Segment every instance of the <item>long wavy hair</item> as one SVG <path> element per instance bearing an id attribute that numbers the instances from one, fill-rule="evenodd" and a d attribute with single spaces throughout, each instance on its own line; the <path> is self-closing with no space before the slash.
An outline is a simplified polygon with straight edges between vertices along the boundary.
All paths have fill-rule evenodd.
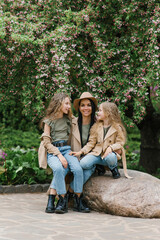
<path id="1" fill-rule="evenodd" d="M 70 99 L 68 95 L 67 94 L 62 92 L 63 93 L 58 93 L 54 94 L 54 95 L 49 103 L 49 104 L 45 112 L 45 115 L 40 122 L 40 128 L 43 128 L 43 120 L 48 119 L 49 119 L 53 120 L 57 118 L 62 108 L 62 105 L 65 99 L 65 98 L 69 98 Z M 70 117 L 71 119 L 72 114 L 71 109 L 70 109 L 67 115 L 69 119 Z"/>
<path id="2" fill-rule="evenodd" d="M 94 103 L 91 99 L 87 99 L 91 102 L 92 113 L 91 114 L 91 120 L 89 129 L 89 131 L 91 127 L 92 127 L 95 122 L 95 117 L 96 107 Z M 82 117 L 83 118 L 81 113 L 79 109 L 78 110 L 78 124 L 80 135 L 81 142 L 81 146 L 83 147 L 82 138 L 82 119 L 83 121 Z M 87 142 L 88 142 L 89 136 L 88 134 Z M 81 100 L 79 103 L 79 107 L 80 105 Z"/>
<path id="3" fill-rule="evenodd" d="M 117 128 L 117 124 L 120 125 L 124 134 L 126 140 L 127 135 L 126 130 L 122 122 L 120 114 L 118 108 L 116 104 L 112 102 L 104 102 L 100 105 L 102 105 L 102 107 L 104 114 L 106 118 L 109 118 L 111 125 L 112 125 L 116 128 Z"/>

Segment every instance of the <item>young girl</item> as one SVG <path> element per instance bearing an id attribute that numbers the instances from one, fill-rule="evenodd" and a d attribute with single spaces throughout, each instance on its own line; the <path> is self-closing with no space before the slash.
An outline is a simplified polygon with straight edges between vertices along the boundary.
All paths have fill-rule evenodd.
<path id="1" fill-rule="evenodd" d="M 67 143 L 69 138 L 71 125 L 71 111 L 70 100 L 68 96 L 64 93 L 57 93 L 52 98 L 46 111 L 46 116 L 42 119 L 41 126 L 44 124 L 44 132 L 42 136 L 43 140 L 43 144 L 47 151 L 47 162 L 50 168 L 52 169 L 54 177 L 51 183 L 50 188 L 50 193 L 48 199 L 48 203 L 46 209 L 46 213 L 63 213 L 67 212 L 68 202 L 66 191 L 65 177 L 69 170 L 73 173 L 74 177 L 74 181 L 73 188 L 74 192 L 79 199 L 82 192 L 83 186 L 83 171 L 77 158 L 69 155 L 71 148 Z M 79 208 L 83 208 L 83 213 L 85 210 L 80 200 L 77 203 L 77 210 L 82 210 Z M 56 194 L 60 195 L 59 196 L 59 200 L 56 207 L 55 207 L 54 203 Z"/>
<path id="2" fill-rule="evenodd" d="M 105 102 L 100 105 L 98 113 L 98 122 L 94 124 L 91 130 L 89 141 L 79 152 L 72 152 L 73 156 L 78 156 L 82 154 L 87 155 L 81 159 L 80 164 L 83 169 L 91 169 L 97 164 L 101 165 L 106 166 L 111 170 L 113 178 L 117 179 L 117 178 L 121 177 L 117 167 L 117 160 L 121 158 L 121 156 L 117 153 L 122 153 L 122 158 L 123 166 L 125 175 L 127 178 L 131 178 L 127 175 L 126 162 L 125 154 L 123 146 L 126 140 L 126 132 L 124 127 L 121 121 L 120 115 L 116 104 L 109 102 Z"/>

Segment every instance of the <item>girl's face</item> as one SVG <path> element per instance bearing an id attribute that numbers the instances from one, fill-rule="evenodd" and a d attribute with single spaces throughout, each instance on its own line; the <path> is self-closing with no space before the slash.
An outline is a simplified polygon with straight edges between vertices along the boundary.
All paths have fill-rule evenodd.
<path id="1" fill-rule="evenodd" d="M 62 107 L 61 110 L 64 114 L 68 114 L 69 111 L 71 107 L 70 100 L 67 96 L 62 103 Z"/>
<path id="2" fill-rule="evenodd" d="M 97 112 L 98 118 L 98 120 L 102 120 L 102 122 L 105 118 L 106 120 L 106 117 L 103 110 L 102 105 L 102 103 L 99 107 L 98 114 Z"/>
<path id="3" fill-rule="evenodd" d="M 91 116 L 92 112 L 92 108 L 90 100 L 86 99 L 82 99 L 80 103 L 79 109 L 80 113 L 81 111 L 82 117 L 87 117 Z"/>

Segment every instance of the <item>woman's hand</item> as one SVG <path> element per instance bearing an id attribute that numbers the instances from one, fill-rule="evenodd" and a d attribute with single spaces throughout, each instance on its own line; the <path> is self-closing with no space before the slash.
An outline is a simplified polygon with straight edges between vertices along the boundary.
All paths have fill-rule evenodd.
<path id="1" fill-rule="evenodd" d="M 76 157 L 81 155 L 83 153 L 81 151 L 77 152 L 72 152 L 72 151 L 68 154 L 71 155 L 76 156 Z"/>
<path id="2" fill-rule="evenodd" d="M 102 158 L 105 158 L 108 154 L 112 152 L 112 151 L 111 147 L 108 147 L 105 152 Z"/>
<path id="3" fill-rule="evenodd" d="M 65 158 L 62 154 L 59 154 L 57 155 L 62 164 L 64 168 L 67 168 L 68 164 L 67 160 Z"/>

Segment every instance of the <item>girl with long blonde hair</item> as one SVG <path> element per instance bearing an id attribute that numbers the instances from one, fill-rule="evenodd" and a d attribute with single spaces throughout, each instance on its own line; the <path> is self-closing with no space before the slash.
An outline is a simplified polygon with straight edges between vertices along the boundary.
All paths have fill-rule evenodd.
<path id="1" fill-rule="evenodd" d="M 43 142 L 43 145 L 47 151 L 47 159 L 44 159 L 45 163 L 41 163 L 41 166 L 47 167 L 47 163 L 53 172 L 53 179 L 51 183 L 49 193 L 47 206 L 45 212 L 50 213 L 64 213 L 68 211 L 68 197 L 66 191 L 65 177 L 70 170 L 74 176 L 73 186 L 73 190 L 79 200 L 83 189 L 83 171 L 77 158 L 73 156 L 69 155 L 71 148 L 68 143 L 71 127 L 71 107 L 70 100 L 68 95 L 64 93 L 56 93 L 51 100 L 47 109 L 46 110 L 46 116 L 42 119 L 41 124 L 42 128 L 44 125 L 44 132 L 41 138 Z M 81 200 L 77 204 L 77 211 L 83 207 Z M 59 198 L 57 206 L 55 206 L 55 198 L 58 193 Z M 85 212 L 85 208 L 83 208 L 83 212 Z"/>
<path id="2" fill-rule="evenodd" d="M 124 126 L 123 126 L 118 108 L 115 103 L 109 102 L 105 102 L 100 104 L 98 114 L 98 120 L 93 126 L 91 130 L 90 137 L 88 143 L 78 152 L 71 152 L 72 155 L 77 156 L 82 154 L 86 156 L 81 159 L 80 164 L 83 169 L 92 169 L 91 175 L 96 164 L 102 165 L 108 167 L 112 173 L 113 178 L 116 179 L 120 177 L 120 174 L 118 170 L 117 164 L 117 160 L 121 158 L 122 154 L 122 159 L 125 176 L 130 179 L 130 177 L 127 173 L 126 161 L 124 149 L 123 147 L 126 141 L 126 131 Z M 86 181 L 89 179 L 90 175 Z"/>

